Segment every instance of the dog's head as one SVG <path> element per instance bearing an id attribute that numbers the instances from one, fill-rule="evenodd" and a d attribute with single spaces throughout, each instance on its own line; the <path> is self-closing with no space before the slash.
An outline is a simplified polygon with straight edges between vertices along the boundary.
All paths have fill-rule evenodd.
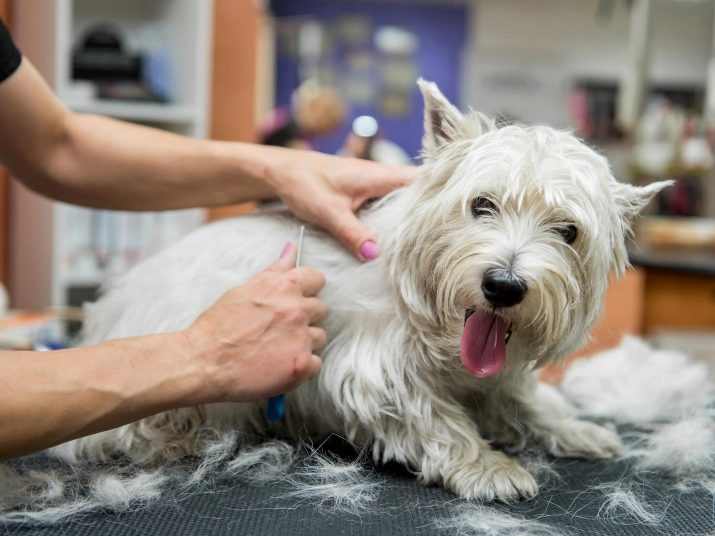
<path id="1" fill-rule="evenodd" d="M 424 163 L 414 184 L 401 196 L 402 220 L 398 227 L 391 271 L 410 318 L 430 331 L 431 343 L 450 351 L 459 351 L 466 369 L 483 378 L 500 372 L 508 356 L 538 363 L 562 357 L 585 342 L 591 326 L 599 316 L 611 273 L 622 275 L 628 263 L 625 241 L 632 219 L 667 182 L 638 187 L 616 182 L 605 159 L 569 133 L 542 126 L 496 126 L 494 121 L 479 113 L 461 114 L 439 91 L 435 84 L 419 81 L 425 101 Z"/>

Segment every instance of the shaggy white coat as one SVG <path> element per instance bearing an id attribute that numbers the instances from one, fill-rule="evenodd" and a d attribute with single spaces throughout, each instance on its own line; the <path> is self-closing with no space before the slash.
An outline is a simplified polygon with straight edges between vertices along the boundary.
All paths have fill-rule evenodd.
<path id="1" fill-rule="evenodd" d="M 336 432 L 369 449 L 377 462 L 396 460 L 411 468 L 423 482 L 440 484 L 464 498 L 512 500 L 537 493 L 535 478 L 493 444 L 519 448 L 529 439 L 541 442 L 556 456 L 596 458 L 613 456 L 622 450 L 617 434 L 590 422 L 575 419 L 557 399 L 539 395 L 533 367 L 559 359 L 583 344 L 599 313 L 610 273 L 622 274 L 628 263 L 624 241 L 632 218 L 665 183 L 639 188 L 616 182 L 605 159 L 570 134 L 547 127 L 495 126 L 491 120 L 474 112 L 465 117 L 445 99 L 434 85 L 422 82 L 425 110 L 424 163 L 414 184 L 384 198 L 361 216 L 380 235 L 383 254 L 376 262 L 360 264 L 331 237 L 314 227 L 307 230 L 303 262 L 326 273 L 327 284 L 322 294 L 330 311 L 323 325 L 328 335 L 321 374 L 288 395 L 285 421 L 272 425 L 264 419 L 265 404 L 215 404 L 172 411 L 52 449 L 67 461 L 106 460 L 121 453 L 140 463 L 169 460 L 201 452 L 206 429 L 233 429 L 261 434 L 268 430 L 295 437 Z M 227 289 L 242 283 L 273 262 L 284 243 L 296 236 L 300 222 L 285 215 L 257 215 L 223 221 L 204 227 L 112 282 L 99 302 L 89 308 L 84 343 L 91 344 L 110 339 L 185 329 Z M 480 289 L 483 272 L 492 267 L 509 267 L 529 286 L 523 303 L 496 311 L 514 327 L 505 368 L 493 378 L 481 379 L 469 374 L 460 361 L 459 345 L 466 308 L 490 308 Z M 488 197 L 497 209 L 476 219 L 469 208 L 476 196 Z M 557 231 L 572 223 L 578 228 L 577 240 L 569 246 Z"/>

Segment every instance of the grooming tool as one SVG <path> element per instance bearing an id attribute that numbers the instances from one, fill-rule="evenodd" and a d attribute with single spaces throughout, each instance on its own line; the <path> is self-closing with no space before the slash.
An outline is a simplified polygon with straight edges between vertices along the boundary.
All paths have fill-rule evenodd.
<path id="1" fill-rule="evenodd" d="M 279 394 L 269 398 L 266 410 L 266 417 L 269 422 L 276 422 L 282 420 L 285 414 L 285 394 Z M 299 235 L 297 243 L 297 247 L 295 268 L 300 267 L 305 229 L 305 224 L 300 227 Z"/>

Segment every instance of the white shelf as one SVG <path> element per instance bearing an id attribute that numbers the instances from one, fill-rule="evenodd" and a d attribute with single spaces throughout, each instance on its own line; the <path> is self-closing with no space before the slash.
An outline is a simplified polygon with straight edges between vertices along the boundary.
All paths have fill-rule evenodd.
<path id="1" fill-rule="evenodd" d="M 207 135 L 210 91 L 213 3 L 208 0 L 14 0 L 13 7 L 15 38 L 24 54 L 33 62 L 58 96 L 73 111 L 107 116 L 149 125 L 187 136 L 203 139 Z M 41 309 L 51 304 L 62 305 L 67 303 L 68 287 L 101 284 L 112 271 L 115 255 L 129 266 L 126 251 L 137 249 L 144 258 L 199 226 L 203 220 L 203 210 L 197 209 L 164 213 L 132 213 L 100 212 L 50 202 L 24 190 L 17 190 L 17 208 L 10 217 L 14 243 L 12 254 L 13 291 L 16 304 L 28 309 Z M 95 25 L 109 23 L 117 28 L 126 50 L 131 53 L 150 54 L 165 61 L 171 104 L 101 100 L 89 95 L 78 96 L 72 74 L 72 53 L 87 31 Z M 91 247 L 101 248 L 109 257 L 110 268 L 92 270 L 83 264 L 79 267 L 73 264 L 79 262 L 74 255 Z"/>
<path id="2" fill-rule="evenodd" d="M 142 122 L 193 124 L 198 121 L 198 114 L 196 110 L 189 106 L 170 104 L 134 102 L 92 101 L 87 102 L 67 101 L 67 106 L 75 112 L 103 115 L 120 119 Z"/>

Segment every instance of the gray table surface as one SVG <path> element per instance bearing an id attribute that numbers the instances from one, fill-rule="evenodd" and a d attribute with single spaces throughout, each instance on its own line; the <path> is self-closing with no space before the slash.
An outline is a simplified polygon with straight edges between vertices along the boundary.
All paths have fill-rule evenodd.
<path id="1" fill-rule="evenodd" d="M 461 501 L 441 488 L 420 486 L 412 475 L 396 464 L 377 468 L 378 477 L 385 479 L 373 511 L 358 515 L 316 510 L 314 506 L 283 497 L 287 489 L 283 484 L 259 485 L 238 480 L 220 482 L 212 487 L 179 498 L 168 493 L 164 498 L 146 508 L 124 513 L 98 512 L 51 527 L 0 527 L 1 533 L 13 535 L 71 535 L 75 536 L 132 535 L 174 536 L 187 534 L 236 535 L 422 535 L 451 533 L 434 527 L 435 520 L 449 515 L 451 507 Z M 624 463 L 609 461 L 555 460 L 555 467 L 562 479 L 550 479 L 535 499 L 512 505 L 494 505 L 490 507 L 541 521 L 568 534 L 581 535 L 705 535 L 714 532 L 712 495 L 703 491 L 685 494 L 675 491 L 667 479 L 654 476 L 640 482 L 644 500 L 657 511 L 664 511 L 664 521 L 656 527 L 643 525 L 623 514 L 606 519 L 598 514 L 604 502 L 603 493 L 593 488 L 600 484 L 618 480 L 630 471 Z M 353 455 L 346 446 L 337 441 L 326 443 L 326 450 L 347 458 Z"/>

